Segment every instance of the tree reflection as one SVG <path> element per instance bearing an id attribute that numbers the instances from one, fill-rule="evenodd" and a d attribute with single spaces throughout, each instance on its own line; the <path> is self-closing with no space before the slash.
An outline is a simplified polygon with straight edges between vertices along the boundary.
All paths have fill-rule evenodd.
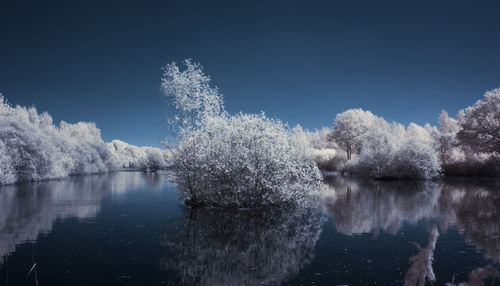
<path id="1" fill-rule="evenodd" d="M 339 179 L 331 179 L 328 183 L 332 185 L 335 190 L 335 195 L 327 197 L 325 201 L 326 208 L 331 215 L 338 231 L 348 235 L 367 233 L 377 234 L 381 230 L 395 234 L 405 221 L 415 223 L 422 217 L 431 217 L 436 215 L 439 209 L 438 202 L 440 192 L 437 183 L 421 181 L 358 181 L 341 178 Z"/>
<path id="2" fill-rule="evenodd" d="M 174 284 L 225 285 L 239 285 L 278 284 L 286 280 L 312 261 L 314 247 L 320 235 L 323 217 L 315 211 L 309 208 L 297 208 L 293 209 L 271 209 L 260 211 L 246 210 L 232 211 L 212 209 L 187 210 L 183 219 L 185 224 L 184 230 L 180 235 L 166 234 L 163 243 L 166 249 L 166 254 L 162 262 L 162 268 L 168 273 L 177 277 Z"/>
<path id="3" fill-rule="evenodd" d="M 325 205 L 333 220 L 338 231 L 347 235 L 370 233 L 376 235 L 380 230 L 395 234 L 405 222 L 413 224 L 424 218 L 437 218 L 441 229 L 445 231 L 451 227 L 455 228 L 463 234 L 467 242 L 476 246 L 488 258 L 500 263 L 500 181 L 496 179 L 448 179 L 440 182 L 412 181 L 391 181 L 355 180 L 343 177 L 330 177 L 327 182 L 332 189 L 325 199 Z"/>
<path id="4" fill-rule="evenodd" d="M 443 214 L 442 224 L 447 226 L 450 225 L 455 225 L 458 230 L 463 233 L 467 241 L 475 246 L 483 252 L 486 258 L 491 259 L 498 263 L 500 262 L 500 181 L 491 179 L 483 179 L 466 184 L 462 181 L 447 182 L 443 187 L 443 195 L 441 201 L 441 212 Z"/>
<path id="5" fill-rule="evenodd" d="M 65 179 L 51 181 L 28 183 L 0 187 L 0 264 L 3 263 L 3 257 L 15 251 L 16 245 L 26 242 L 35 241 L 40 233 L 49 233 L 55 220 L 68 218 L 87 219 L 94 218 L 100 209 L 102 196 L 109 192 L 119 193 L 142 186 L 160 188 L 164 181 L 157 175 L 144 174 L 139 172 L 131 173 L 120 172 L 103 175 L 75 176 Z"/>
<path id="6" fill-rule="evenodd" d="M 494 267 L 490 265 L 488 265 L 484 267 L 480 267 L 476 268 L 469 273 L 469 278 L 468 282 L 464 282 L 456 284 L 455 285 L 454 281 L 445 284 L 448 286 L 474 286 L 495 285 L 493 284 L 495 280 L 495 279 L 499 277 L 498 270 Z M 486 279 L 491 279 L 491 283 L 485 284 L 485 280 L 488 280 Z"/>

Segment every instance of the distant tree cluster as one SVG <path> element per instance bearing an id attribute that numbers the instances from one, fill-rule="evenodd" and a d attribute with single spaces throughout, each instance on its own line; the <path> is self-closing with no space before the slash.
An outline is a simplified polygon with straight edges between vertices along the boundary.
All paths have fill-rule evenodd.
<path id="1" fill-rule="evenodd" d="M 342 170 L 347 172 L 366 175 L 377 178 L 405 178 L 428 179 L 438 176 L 441 170 L 437 153 L 434 151 L 432 134 L 435 130 L 428 125 L 422 127 L 412 123 L 406 128 L 400 124 L 394 123 L 389 123 L 382 118 L 361 109 L 350 109 L 336 116 L 329 139 L 335 141 L 341 150 L 347 153 L 347 162 L 343 165 Z M 355 159 L 351 161 L 353 153 L 357 155 Z"/>
<path id="2" fill-rule="evenodd" d="M 150 170 L 154 170 L 166 165 L 168 155 L 163 151 L 157 148 L 147 147 L 136 147 L 124 143 L 113 142 L 108 145 L 102 140 L 100 131 L 94 123 L 80 122 L 72 124 L 63 121 L 57 126 L 53 124 L 52 117 L 47 113 L 38 113 L 36 109 L 9 105 L 0 94 L 0 184 L 9 184 L 22 181 L 33 181 L 60 178 L 72 175 L 101 173 L 123 167 L 139 167 Z M 128 153 L 123 150 L 134 150 Z"/>
<path id="3" fill-rule="evenodd" d="M 224 109 L 222 97 L 216 88 L 209 87 L 210 79 L 204 74 L 201 66 L 186 59 L 182 72 L 175 63 L 165 66 L 162 84 L 163 92 L 177 112 L 170 121 L 177 133 L 173 161 L 179 186 L 187 203 L 199 205 L 213 205 L 229 207 L 249 207 L 259 205 L 270 205 L 286 203 L 297 203 L 309 195 L 309 187 L 318 185 L 322 177 L 315 163 L 305 150 L 309 149 L 302 144 L 288 127 L 278 120 L 269 118 L 264 115 L 244 114 L 229 115 Z"/>
<path id="4" fill-rule="evenodd" d="M 337 115 L 328 139 L 334 142 L 338 149 L 346 153 L 346 161 L 336 169 L 342 171 L 365 175 L 377 178 L 409 178 L 428 179 L 436 177 L 442 174 L 451 175 L 500 175 L 500 88 L 486 92 L 483 100 L 479 100 L 472 106 L 460 111 L 456 119 L 450 117 L 444 110 L 439 117 L 439 129 L 428 124 L 422 127 L 412 122 L 407 128 L 397 123 L 389 123 L 382 118 L 361 109 L 351 109 Z M 357 156 L 351 161 L 353 153 Z"/>
<path id="5" fill-rule="evenodd" d="M 120 140 L 114 140 L 106 144 L 111 153 L 116 166 L 122 168 L 139 168 L 145 171 L 149 171 L 154 172 L 160 169 L 167 168 L 170 164 L 172 154 L 170 150 L 163 150 L 158 148 L 145 146 L 141 147 L 129 144 Z"/>
<path id="6" fill-rule="evenodd" d="M 39 114 L 35 108 L 27 108 L 19 106 L 13 107 L 6 103 L 4 98 L 0 96 L 0 184 L 6 184 L 21 181 L 26 181 L 59 178 L 74 174 L 82 174 L 97 173 L 106 171 L 112 166 L 111 155 L 101 137 L 100 132 L 93 123 L 80 122 L 75 124 L 70 124 L 62 121 L 59 126 L 55 126 L 50 115 L 46 113 Z"/>

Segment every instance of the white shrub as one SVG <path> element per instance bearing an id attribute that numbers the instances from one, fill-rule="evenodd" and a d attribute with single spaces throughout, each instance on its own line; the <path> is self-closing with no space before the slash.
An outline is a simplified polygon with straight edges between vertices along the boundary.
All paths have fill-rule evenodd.
<path id="1" fill-rule="evenodd" d="M 412 138 L 406 140 L 396 152 L 390 164 L 391 164 L 392 173 L 391 177 L 411 179 L 430 179 L 439 176 L 440 170 L 440 163 L 437 155 L 430 145 Z"/>
<path id="2" fill-rule="evenodd" d="M 378 119 L 367 132 L 364 137 L 362 143 L 361 151 L 358 164 L 354 163 L 350 171 L 354 173 L 361 173 L 373 177 L 384 177 L 388 175 L 391 167 L 391 163 L 400 144 L 399 139 L 394 133 L 395 128 L 382 119 Z"/>
<path id="3" fill-rule="evenodd" d="M 248 206 L 278 204 L 289 202 L 297 202 L 308 196 L 308 188 L 318 183 L 321 179 L 321 175 L 314 162 L 303 149 L 298 146 L 291 136 L 290 132 L 280 121 L 268 118 L 263 115 L 253 115 L 240 114 L 230 117 L 218 117 L 208 118 L 205 127 L 184 136 L 181 140 L 174 157 L 174 162 L 177 172 L 177 178 L 185 199 L 190 202 L 201 204 L 229 206 Z"/>
<path id="4" fill-rule="evenodd" d="M 165 160 L 163 152 L 161 149 L 152 147 L 141 147 L 142 151 L 143 149 L 145 154 L 145 159 L 142 163 L 142 166 L 141 166 L 143 170 L 156 171 L 161 168 L 165 168 L 167 166 L 167 162 Z"/>
<path id="5" fill-rule="evenodd" d="M 300 202 L 310 194 L 310 187 L 317 184 L 321 179 L 321 174 L 308 153 L 308 148 L 299 143 L 304 141 L 298 129 L 293 133 L 279 120 L 267 118 L 264 114 L 258 115 L 241 114 L 230 116 L 224 111 L 222 99 L 217 90 L 209 86 L 210 79 L 203 73 L 201 66 L 185 61 L 186 70 L 181 71 L 174 63 L 167 65 L 162 82 L 163 92 L 177 112 L 170 123 L 178 131 L 178 140 L 173 160 L 178 182 L 181 192 L 187 203 L 237 207 L 242 207 Z"/>
<path id="6" fill-rule="evenodd" d="M 358 161 L 348 166 L 347 170 L 352 172 L 377 178 L 430 179 L 439 176 L 441 169 L 437 153 L 433 148 L 434 142 L 433 138 L 426 129 L 413 123 L 410 124 L 406 130 L 402 125 L 394 123 L 390 124 L 380 117 L 366 133 L 362 141 L 361 153 Z"/>

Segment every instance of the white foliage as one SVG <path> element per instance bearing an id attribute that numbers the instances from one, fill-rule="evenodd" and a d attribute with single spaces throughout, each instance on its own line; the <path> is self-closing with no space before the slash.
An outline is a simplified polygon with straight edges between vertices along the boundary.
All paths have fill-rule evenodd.
<path id="1" fill-rule="evenodd" d="M 207 119 L 204 127 L 182 138 L 174 155 L 174 164 L 177 170 L 178 182 L 186 200 L 202 204 L 232 206 L 241 206 L 278 204 L 288 202 L 298 202 L 309 195 L 307 189 L 312 185 L 316 185 L 322 177 L 319 171 L 305 149 L 300 146 L 292 137 L 289 130 L 278 120 L 270 119 L 262 115 L 239 114 L 229 117 L 220 116 Z"/>
<path id="2" fill-rule="evenodd" d="M 153 171 L 167 166 L 171 156 L 170 152 L 151 147 L 138 147 L 116 140 L 108 144 L 102 140 L 100 131 L 94 123 L 80 122 L 72 124 L 63 121 L 56 127 L 50 115 L 46 113 L 39 114 L 35 108 L 27 108 L 19 106 L 13 107 L 6 103 L 4 99 L 0 94 L 0 184 L 9 184 L 21 181 L 30 181 L 60 178 L 72 175 L 101 173 L 121 167 L 139 167 Z"/>
<path id="3" fill-rule="evenodd" d="M 210 86 L 210 78 L 204 74 L 202 66 L 187 59 L 184 61 L 185 69 L 181 71 L 175 63 L 170 63 L 165 66 L 161 84 L 162 91 L 169 101 L 170 105 L 175 109 L 176 113 L 168 119 L 170 126 L 177 132 L 192 130 L 202 125 L 204 118 L 218 115 L 224 110 L 222 95 L 219 94 L 218 89 Z"/>
<path id="4" fill-rule="evenodd" d="M 500 88 L 499 88 L 486 92 L 483 100 L 479 100 L 472 106 L 462 111 L 459 119 L 461 130 L 458 132 L 457 137 L 461 144 L 469 148 L 474 152 L 479 153 L 490 153 L 495 156 L 500 155 Z"/>
<path id="5" fill-rule="evenodd" d="M 167 167 L 168 165 L 166 160 L 164 159 L 169 155 L 163 155 L 168 151 L 164 151 L 158 148 L 152 147 L 140 147 L 143 149 L 146 156 L 144 161 L 142 163 L 142 168 L 145 170 L 153 171 L 157 171 L 158 169 Z"/>
<path id="6" fill-rule="evenodd" d="M 170 151 L 152 147 L 138 147 L 119 140 L 114 140 L 106 144 L 113 157 L 115 164 L 120 168 L 141 168 L 145 170 L 155 171 L 161 168 L 165 168 L 169 167 L 172 155 Z"/>
<path id="7" fill-rule="evenodd" d="M 354 173 L 357 168 L 361 169 L 358 171 L 373 177 L 385 177 L 391 167 L 391 163 L 394 158 L 396 151 L 401 144 L 398 136 L 394 134 L 398 128 L 389 124 L 383 119 L 379 119 L 374 123 L 364 136 L 362 143 L 361 152 L 359 158 L 359 164 L 353 163 Z"/>
<path id="8" fill-rule="evenodd" d="M 268 118 L 264 115 L 240 114 L 230 116 L 224 110 L 222 98 L 216 89 L 209 86 L 210 78 L 203 74 L 201 66 L 186 60 L 185 70 L 181 71 L 174 63 L 167 65 L 162 82 L 163 92 L 177 112 L 176 119 L 173 123 L 178 130 L 178 141 L 173 160 L 178 182 L 183 196 L 189 203 L 237 207 L 299 202 L 309 194 L 308 187 L 317 184 L 321 178 L 321 174 L 308 153 L 309 149 L 302 130 L 298 126 L 293 133 L 280 121 Z"/>
<path id="9" fill-rule="evenodd" d="M 320 169 L 326 169 L 330 170 L 335 169 L 335 165 L 339 154 L 339 147 L 332 141 L 328 139 L 332 129 L 325 127 L 320 130 L 316 130 L 312 132 L 305 130 L 299 125 L 298 125 L 292 129 L 292 138 L 307 155 L 314 160 Z"/>
<path id="10" fill-rule="evenodd" d="M 339 147 L 347 153 L 347 158 L 351 159 L 352 153 L 360 153 L 362 141 L 364 135 L 370 128 L 374 121 L 378 118 L 370 112 L 359 109 L 350 109 L 337 115 L 333 126 L 333 130 L 330 137 L 336 142 Z"/>
<path id="11" fill-rule="evenodd" d="M 113 167 L 111 160 L 111 155 L 104 142 L 101 138 L 100 130 L 96 127 L 94 123 L 80 122 L 75 124 L 71 124 L 61 121 L 59 129 L 59 134 L 61 138 L 61 151 L 72 164 L 72 169 L 71 174 L 81 174 L 100 173 L 108 171 L 109 168 Z"/>
<path id="12" fill-rule="evenodd" d="M 35 108 L 27 108 L 19 106 L 13 107 L 6 103 L 4 98 L 0 95 L 0 184 L 7 184 L 19 181 L 27 181 L 59 178 L 74 174 L 83 174 L 104 172 L 113 166 L 110 160 L 110 153 L 100 136 L 100 132 L 93 123 L 80 122 L 76 124 L 61 122 L 59 127 L 55 126 L 50 115 L 46 113 L 39 114 Z"/>
<path id="13" fill-rule="evenodd" d="M 460 126 L 457 120 L 453 118 L 449 117 L 448 113 L 443 110 L 440 115 L 438 120 L 439 126 L 439 132 L 436 136 L 436 148 L 439 154 L 440 159 L 443 165 L 446 165 L 453 162 L 459 161 L 464 159 L 464 155 L 458 143 L 456 136 L 460 130 Z"/>
<path id="14" fill-rule="evenodd" d="M 117 166 L 124 168 L 137 168 L 141 167 L 142 161 L 145 160 L 146 155 L 143 149 L 137 146 L 131 145 L 127 143 L 120 140 L 114 140 L 106 144 L 110 151 Z"/>
<path id="15" fill-rule="evenodd" d="M 432 149 L 432 145 L 423 141 L 419 141 L 418 139 L 409 137 L 407 139 L 396 152 L 391 164 L 392 172 L 389 177 L 414 179 L 429 179 L 437 177 L 440 175 L 441 167 L 436 152 Z"/>
<path id="16" fill-rule="evenodd" d="M 350 162 L 346 166 L 346 170 L 351 172 L 378 178 L 391 178 L 426 179 L 437 177 L 440 173 L 441 169 L 437 154 L 433 148 L 434 142 L 433 136 L 427 131 L 433 129 L 429 126 L 425 128 L 412 123 L 406 129 L 400 124 L 387 122 L 381 118 L 376 118 L 369 128 L 361 138 L 361 149 L 359 161 Z"/>
<path id="17" fill-rule="evenodd" d="M 444 110 L 443 110 L 438 118 L 439 130 L 442 133 L 457 133 L 460 129 L 459 122 L 455 119 L 451 117 L 449 117 L 448 113 Z"/>
<path id="18" fill-rule="evenodd" d="M 0 141 L 0 184 L 10 184 L 15 182 L 16 180 L 16 176 L 14 168 L 10 157 L 7 152 L 6 148 L 3 142 Z"/>
<path id="19" fill-rule="evenodd" d="M 305 156 L 311 159 L 313 159 L 315 154 L 315 149 L 311 143 L 310 138 L 309 132 L 303 129 L 300 125 L 296 125 L 291 131 L 290 135 L 290 139 L 300 153 Z"/>

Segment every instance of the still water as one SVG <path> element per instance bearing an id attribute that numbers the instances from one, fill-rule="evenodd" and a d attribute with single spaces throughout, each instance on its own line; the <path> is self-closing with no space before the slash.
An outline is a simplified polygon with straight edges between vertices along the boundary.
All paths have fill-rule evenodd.
<path id="1" fill-rule="evenodd" d="M 500 265 L 500 181 L 490 179 L 450 180 L 443 182 L 375 182 L 332 177 L 327 179 L 323 197 L 313 208 L 228 211 L 204 209 L 190 210 L 179 200 L 176 186 L 170 183 L 165 174 L 146 174 L 139 172 L 121 172 L 105 175 L 77 177 L 61 180 L 0 187 L 0 285 L 277 285 L 405 285 L 417 285 L 418 280 L 435 277 L 435 285 L 473 281 L 474 276 L 493 277 Z M 500 278 L 486 280 L 486 285 L 500 285 Z"/>

